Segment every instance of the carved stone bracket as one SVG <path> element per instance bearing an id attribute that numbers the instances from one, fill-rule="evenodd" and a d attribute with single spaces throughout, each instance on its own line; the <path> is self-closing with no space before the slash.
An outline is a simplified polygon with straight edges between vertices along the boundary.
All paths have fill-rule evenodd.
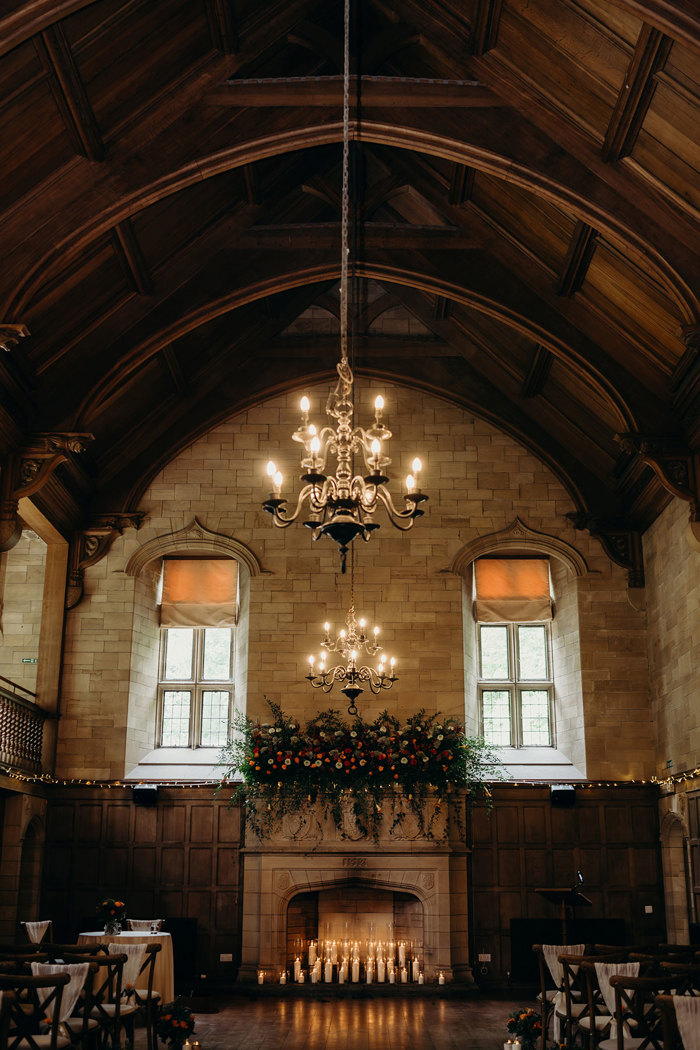
<path id="1" fill-rule="evenodd" d="M 690 504 L 690 522 L 700 522 L 700 457 L 686 449 L 680 449 L 664 442 L 662 438 L 650 437 L 635 433 L 615 434 L 615 440 L 624 453 L 638 456 L 644 464 L 649 466 L 654 472 L 668 492 Z"/>
<path id="2" fill-rule="evenodd" d="M 66 596 L 66 608 L 71 609 L 77 606 L 83 597 L 84 589 L 84 573 L 86 568 L 97 563 L 106 555 L 117 536 L 121 535 L 125 528 L 139 528 L 145 515 L 143 511 L 101 515 L 95 518 L 90 526 L 76 533 L 72 538 L 70 552 L 69 575 Z"/>
<path id="3" fill-rule="evenodd" d="M 577 530 L 587 530 L 589 534 L 600 542 L 606 555 L 616 564 L 627 570 L 628 576 L 628 587 L 633 588 L 640 588 L 645 586 L 641 536 L 638 531 L 598 518 L 594 515 L 586 512 L 573 512 L 566 515 Z"/>
<path id="4" fill-rule="evenodd" d="M 19 340 L 29 335 L 29 329 L 23 324 L 14 324 L 2 323 L 0 326 L 0 349 L 10 352 L 14 346 L 18 344 Z"/>

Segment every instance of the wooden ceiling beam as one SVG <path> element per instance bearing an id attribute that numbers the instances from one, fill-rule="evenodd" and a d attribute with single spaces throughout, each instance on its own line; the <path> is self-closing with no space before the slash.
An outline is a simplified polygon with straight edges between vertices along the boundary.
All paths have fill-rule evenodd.
<path id="1" fill-rule="evenodd" d="M 415 336 L 383 336 L 369 333 L 353 335 L 353 353 L 365 355 L 373 360 L 393 360 L 399 362 L 433 357 L 438 358 L 462 356 L 455 348 L 439 338 Z M 271 359 L 285 358 L 290 355 L 303 359 L 330 360 L 339 352 L 339 335 L 317 335 L 311 333 L 303 336 L 281 336 L 259 347 L 260 356 Z"/>
<path id="2" fill-rule="evenodd" d="M 551 371 L 553 357 L 549 350 L 538 344 L 535 348 L 531 362 L 522 385 L 521 397 L 526 398 L 533 398 L 541 394 Z"/>
<path id="3" fill-rule="evenodd" d="M 653 26 L 696 52 L 700 52 L 700 8 L 697 3 L 686 0 L 609 0 L 616 6 L 633 14 L 641 20 Z"/>
<path id="4" fill-rule="evenodd" d="M 160 355 L 166 370 L 172 382 L 175 392 L 182 397 L 187 397 L 192 393 L 192 389 L 184 374 L 176 352 L 173 346 L 170 345 L 163 348 Z"/>
<path id="5" fill-rule="evenodd" d="M 655 75 L 663 67 L 673 42 L 670 38 L 647 24 L 643 24 L 629 66 L 607 129 L 602 149 L 602 158 L 609 163 L 615 162 L 631 153 L 653 97 L 656 86 Z"/>
<path id="6" fill-rule="evenodd" d="M 330 66 L 339 72 L 343 71 L 343 41 L 330 33 L 322 27 L 305 20 L 286 36 L 289 43 L 302 47 L 309 51 L 324 63 Z"/>
<path id="7" fill-rule="evenodd" d="M 459 206 L 470 200 L 473 191 L 475 172 L 473 168 L 462 164 L 454 164 L 452 175 L 448 192 L 448 201 L 450 205 Z"/>
<path id="8" fill-rule="evenodd" d="M 501 107 L 502 103 L 493 92 L 475 80 L 438 80 L 426 78 L 363 76 L 359 82 L 357 76 L 351 76 L 351 108 L 359 88 L 362 108 L 384 107 L 408 109 L 412 107 L 433 109 L 443 107 L 452 109 Z M 286 107 L 306 107 L 341 108 L 343 99 L 343 76 L 313 77 L 288 77 L 261 79 L 233 79 L 209 95 L 208 102 L 216 106 L 273 108 Z"/>
<path id="9" fill-rule="evenodd" d="M 559 296 L 570 297 L 580 290 L 595 250 L 595 243 L 598 233 L 590 225 L 579 220 L 571 237 L 556 289 Z"/>
<path id="10" fill-rule="evenodd" d="M 239 53 L 240 45 L 236 16 L 234 12 L 232 0 L 205 0 L 205 8 L 213 46 L 220 52 L 227 55 Z"/>
<path id="11" fill-rule="evenodd" d="M 104 160 L 105 150 L 100 130 L 67 38 L 61 25 L 57 23 L 42 31 L 35 39 L 36 49 L 48 75 L 50 86 L 69 137 L 76 152 L 92 161 Z"/>
<path id="12" fill-rule="evenodd" d="M 472 29 L 469 40 L 469 50 L 471 55 L 482 55 L 495 46 L 497 42 L 498 30 L 502 7 L 502 0 L 476 0 L 476 8 L 473 16 Z"/>
<path id="13" fill-rule="evenodd" d="M 127 218 L 115 225 L 111 232 L 114 250 L 130 286 L 137 294 L 148 296 L 152 294 L 153 290 L 152 277 L 144 257 L 132 224 Z"/>
<path id="14" fill-rule="evenodd" d="M 421 226 L 408 223 L 364 222 L 359 233 L 359 240 L 365 249 L 380 250 L 407 249 L 423 251 L 446 250 L 463 251 L 473 249 L 477 244 L 454 226 Z M 241 233 L 237 241 L 237 247 L 278 251 L 298 251 L 307 248 L 313 249 L 340 248 L 341 223 L 308 222 L 273 225 L 256 225 Z"/>

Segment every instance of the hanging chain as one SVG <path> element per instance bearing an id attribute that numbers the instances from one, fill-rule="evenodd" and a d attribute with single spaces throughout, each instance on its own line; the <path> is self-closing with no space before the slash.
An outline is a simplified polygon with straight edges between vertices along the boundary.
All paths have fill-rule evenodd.
<path id="1" fill-rule="evenodd" d="M 341 267 L 340 300 L 341 360 L 348 361 L 348 274 L 349 248 L 349 118 L 350 96 L 350 0 L 344 0 L 344 65 L 343 88 L 343 133 L 341 219 Z"/>

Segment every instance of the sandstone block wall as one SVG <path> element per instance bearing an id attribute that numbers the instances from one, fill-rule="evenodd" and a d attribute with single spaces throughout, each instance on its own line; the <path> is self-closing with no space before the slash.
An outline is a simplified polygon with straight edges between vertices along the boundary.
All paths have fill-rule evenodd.
<path id="1" fill-rule="evenodd" d="M 373 716 L 385 708 L 397 715 L 423 707 L 463 718 L 474 678 L 469 671 L 465 686 L 463 580 L 446 570 L 459 550 L 477 537 L 506 528 L 517 515 L 531 528 L 562 538 L 583 553 L 592 574 L 573 583 L 561 645 L 571 653 L 563 665 L 562 702 L 569 713 L 562 721 L 562 737 L 592 778 L 648 775 L 654 760 L 648 691 L 645 621 L 628 603 L 625 572 L 611 564 L 596 541 L 574 529 L 563 515 L 574 507 L 558 480 L 528 452 L 494 428 L 435 398 L 406 389 L 362 380 L 357 384 L 357 421 L 369 425 L 375 393 L 386 396 L 385 420 L 395 433 L 388 450 L 397 501 L 414 455 L 424 460 L 422 486 L 430 496 L 425 517 L 408 534 L 401 535 L 385 520 L 369 543 L 355 543 L 355 603 L 358 614 L 381 626 L 385 651 L 398 659 L 399 681 L 390 692 L 361 700 L 363 712 Z M 284 493 L 291 498 L 298 490 L 299 459 L 290 435 L 299 423 L 299 393 L 276 398 L 231 418 L 184 451 L 153 480 L 140 505 L 147 515 L 140 532 L 126 531 L 103 561 L 86 572 L 86 598 L 67 618 L 58 772 L 65 776 L 121 777 L 133 758 L 148 750 L 152 740 L 155 608 L 124 567 L 140 544 L 187 526 L 196 516 L 207 529 L 234 537 L 254 551 L 265 572 L 250 579 L 248 630 L 247 708 L 251 716 L 265 715 L 265 692 L 302 719 L 341 701 L 312 690 L 304 680 L 308 654 L 318 654 L 324 620 L 342 627 L 350 597 L 350 574 L 340 575 L 336 547 L 324 539 L 315 544 L 303 526 L 275 530 L 259 505 L 266 494 L 265 463 L 274 458 L 285 476 Z M 313 420 L 322 423 L 327 385 L 310 390 Z M 575 666 L 577 643 L 581 662 L 580 697 L 576 697 L 569 669 Z"/>

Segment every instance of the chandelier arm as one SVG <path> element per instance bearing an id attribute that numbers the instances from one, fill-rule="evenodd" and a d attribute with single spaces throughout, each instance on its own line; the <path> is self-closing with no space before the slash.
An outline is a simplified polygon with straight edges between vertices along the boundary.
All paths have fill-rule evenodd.
<path id="1" fill-rule="evenodd" d="M 285 507 L 287 500 L 280 497 L 266 500 L 263 504 L 263 508 L 272 514 L 274 524 L 278 527 L 283 528 L 287 527 L 297 520 L 302 508 L 303 503 L 310 494 L 313 488 L 311 484 L 306 484 L 301 490 L 297 499 L 297 503 L 294 512 L 290 515 L 286 513 Z"/>
<path id="2" fill-rule="evenodd" d="M 421 516 L 424 512 L 418 508 L 419 500 L 412 496 L 406 496 L 407 506 L 405 510 L 399 510 L 394 504 L 390 492 L 386 489 L 384 485 L 377 486 L 377 497 L 383 503 L 391 521 L 400 531 L 405 531 L 412 527 L 415 518 Z M 399 524 L 400 521 L 408 521 L 405 525 Z"/>

